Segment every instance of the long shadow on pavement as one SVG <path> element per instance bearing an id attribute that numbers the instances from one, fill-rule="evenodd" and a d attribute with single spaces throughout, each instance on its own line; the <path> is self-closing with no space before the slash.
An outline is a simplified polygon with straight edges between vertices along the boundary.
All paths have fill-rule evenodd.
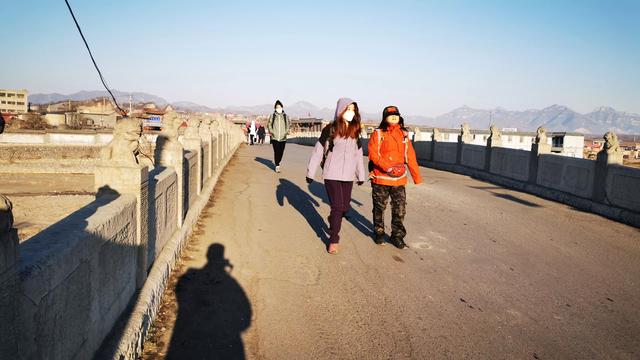
<path id="1" fill-rule="evenodd" d="M 525 206 L 537 208 L 542 208 L 543 206 L 533 202 L 514 196 L 510 194 L 505 194 L 492 191 L 493 190 L 503 189 L 505 188 L 490 186 L 473 186 L 467 185 L 467 187 L 486 191 L 490 193 L 494 196 L 503 199 L 511 201 Z"/>
<path id="2" fill-rule="evenodd" d="M 241 334 L 251 325 L 252 311 L 250 301 L 241 286 L 231 275 L 233 267 L 229 260 L 224 258 L 224 246 L 216 243 L 210 246 L 207 253 L 208 261 L 202 269 L 190 269 L 178 281 L 176 288 L 176 295 L 178 303 L 178 313 L 168 353 L 167 359 L 246 359 Z"/>
<path id="3" fill-rule="evenodd" d="M 279 205 L 284 207 L 284 199 L 286 198 L 291 205 L 303 216 L 310 226 L 315 232 L 319 239 L 326 245 L 328 245 L 329 239 L 327 235 L 328 231 L 328 228 L 322 217 L 315 208 L 321 205 L 310 195 L 295 184 L 288 180 L 281 178 L 276 190 L 276 197 Z"/>
<path id="4" fill-rule="evenodd" d="M 273 170 L 275 170 L 275 165 L 273 162 L 273 161 L 260 157 L 255 157 L 255 161 L 264 165 L 270 169 Z"/>
<path id="5" fill-rule="evenodd" d="M 361 232 L 368 237 L 372 237 L 373 233 L 373 225 L 370 220 L 361 214 L 352 207 L 351 206 L 345 217 L 345 219 Z M 309 184 L 308 188 L 311 193 L 318 198 L 322 199 L 325 204 L 330 205 L 328 196 L 326 192 L 325 188 L 321 183 L 314 181 L 313 183 Z M 351 202 L 359 207 L 364 205 L 357 200 L 352 198 Z"/>

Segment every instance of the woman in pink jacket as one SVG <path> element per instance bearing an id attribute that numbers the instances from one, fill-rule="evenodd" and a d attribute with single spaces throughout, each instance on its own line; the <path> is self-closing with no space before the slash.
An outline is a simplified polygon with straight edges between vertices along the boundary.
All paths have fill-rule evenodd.
<path id="1" fill-rule="evenodd" d="M 349 209 L 350 205 L 353 182 L 357 181 L 358 185 L 362 185 L 366 178 L 363 160 L 363 150 L 360 142 L 361 120 L 357 103 L 347 98 L 338 99 L 334 121 L 324 128 L 314 150 L 308 165 L 306 179 L 311 184 L 319 165 L 323 168 L 322 173 L 331 208 L 329 219 L 330 227 L 330 235 L 328 251 L 331 255 L 337 253 L 342 219 L 344 215 Z"/>

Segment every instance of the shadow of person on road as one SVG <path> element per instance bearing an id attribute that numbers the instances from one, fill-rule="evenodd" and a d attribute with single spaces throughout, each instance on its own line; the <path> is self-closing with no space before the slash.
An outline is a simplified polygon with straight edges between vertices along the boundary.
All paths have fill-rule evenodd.
<path id="1" fill-rule="evenodd" d="M 275 164 L 270 160 L 260 157 L 255 157 L 255 161 L 260 163 L 264 165 L 270 169 L 275 171 Z"/>
<path id="2" fill-rule="evenodd" d="M 370 237 L 373 235 L 373 225 L 369 219 L 365 217 L 353 208 L 351 205 L 344 218 L 363 234 Z M 308 185 L 309 191 L 316 197 L 321 199 L 325 204 L 330 205 L 328 196 L 324 186 L 320 183 L 315 181 Z M 360 207 L 364 205 L 357 200 L 352 198 L 350 202 Z"/>
<path id="3" fill-rule="evenodd" d="M 234 266 L 224 256 L 224 246 L 216 243 L 210 246 L 207 254 L 208 262 L 202 269 L 191 269 L 179 279 L 175 290 L 178 303 L 178 313 L 168 353 L 167 359 L 245 359 L 244 346 L 240 334 L 250 326 L 252 314 L 251 304 L 243 289 L 231 275 Z"/>
<path id="4" fill-rule="evenodd" d="M 288 180 L 281 178 L 276 190 L 276 197 L 279 205 L 284 207 L 284 198 L 287 198 L 288 201 L 305 219 L 321 241 L 328 246 L 329 239 L 328 236 L 328 227 L 321 215 L 320 215 L 316 209 L 320 205 L 315 199 L 302 189 L 295 184 Z"/>

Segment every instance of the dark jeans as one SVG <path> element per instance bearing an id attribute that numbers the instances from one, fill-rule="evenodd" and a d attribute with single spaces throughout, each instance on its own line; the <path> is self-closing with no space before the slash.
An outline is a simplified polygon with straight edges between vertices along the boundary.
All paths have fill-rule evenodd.
<path id="1" fill-rule="evenodd" d="M 392 230 L 390 238 L 402 240 L 406 235 L 406 230 L 403 223 L 406 212 L 406 193 L 405 186 L 389 186 L 372 183 L 373 217 L 375 235 L 384 235 L 384 212 L 386 208 L 389 197 L 391 198 L 391 205 L 392 219 L 391 224 Z"/>
<path id="2" fill-rule="evenodd" d="M 279 166 L 280 163 L 282 159 L 286 144 L 286 139 L 285 141 L 281 141 L 271 140 L 271 143 L 273 147 L 274 153 L 274 160 L 275 166 Z"/>
<path id="3" fill-rule="evenodd" d="M 352 181 L 325 180 L 325 185 L 331 208 L 329 217 L 330 229 L 330 243 L 338 243 L 340 238 L 339 235 L 342 219 L 345 213 L 349 210 L 350 206 L 353 183 Z"/>

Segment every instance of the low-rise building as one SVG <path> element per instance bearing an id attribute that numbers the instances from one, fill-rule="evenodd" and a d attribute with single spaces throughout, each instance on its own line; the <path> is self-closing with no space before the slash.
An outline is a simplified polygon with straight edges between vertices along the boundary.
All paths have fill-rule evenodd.
<path id="1" fill-rule="evenodd" d="M 547 135 L 547 142 L 552 148 L 551 152 L 561 155 L 569 157 L 583 158 L 584 142 L 584 135 L 580 133 L 566 132 L 549 132 Z M 536 132 L 502 132 L 501 137 L 501 147 L 513 149 L 525 150 L 530 151 L 536 137 Z M 489 130 L 470 130 L 473 139 L 469 144 L 485 146 L 491 134 Z M 439 129 L 440 142 L 457 142 L 460 131 L 459 129 Z M 426 135 L 433 132 L 433 128 L 421 128 L 421 133 L 428 133 L 421 136 L 421 140 L 431 140 L 431 135 Z"/>
<path id="2" fill-rule="evenodd" d="M 293 119 L 291 121 L 291 125 L 294 132 L 317 132 L 321 131 L 323 127 L 330 122 L 319 118 L 307 117 L 309 118 L 305 118 Z"/>
<path id="3" fill-rule="evenodd" d="M 28 112 L 28 91 L 25 89 L 18 90 L 0 89 L 0 113 L 15 114 L 20 114 Z"/>

